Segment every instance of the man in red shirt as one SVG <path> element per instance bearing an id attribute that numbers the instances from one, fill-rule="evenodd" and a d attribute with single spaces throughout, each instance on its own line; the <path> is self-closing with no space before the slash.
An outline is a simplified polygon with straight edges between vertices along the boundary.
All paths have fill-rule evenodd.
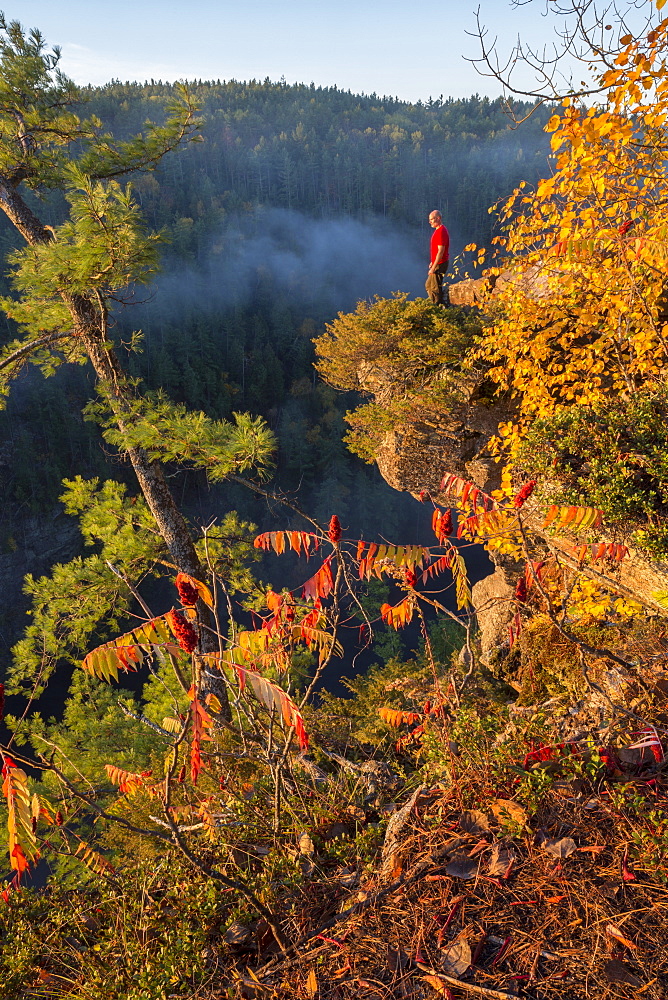
<path id="1" fill-rule="evenodd" d="M 430 264 L 425 288 L 431 301 L 436 304 L 444 305 L 443 296 L 443 279 L 447 271 L 449 260 L 449 234 L 447 228 L 443 225 L 441 213 L 433 210 L 429 216 L 429 223 L 434 230 L 431 239 L 431 247 Z"/>

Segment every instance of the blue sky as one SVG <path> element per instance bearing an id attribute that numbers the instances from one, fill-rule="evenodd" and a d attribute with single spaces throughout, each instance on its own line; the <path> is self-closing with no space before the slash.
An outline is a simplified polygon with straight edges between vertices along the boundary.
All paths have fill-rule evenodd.
<path id="1" fill-rule="evenodd" d="M 239 0 L 36 0 L 6 0 L 2 5 L 7 18 L 20 20 L 25 27 L 38 27 L 49 43 L 62 46 L 62 69 L 78 83 L 102 84 L 113 78 L 124 80 L 163 79 L 265 79 L 332 85 L 355 92 L 376 93 L 413 101 L 440 96 L 465 97 L 475 93 L 499 96 L 499 84 L 479 76 L 465 59 L 478 55 L 477 41 L 466 34 L 476 30 L 475 9 L 478 0 L 427 0 L 418 4 L 402 0 L 281 0 L 257 0 L 242 7 Z M 545 3 L 514 6 L 507 0 L 480 0 L 481 18 L 507 52 L 519 33 L 539 45 L 550 37 L 550 29 L 541 13 Z"/>

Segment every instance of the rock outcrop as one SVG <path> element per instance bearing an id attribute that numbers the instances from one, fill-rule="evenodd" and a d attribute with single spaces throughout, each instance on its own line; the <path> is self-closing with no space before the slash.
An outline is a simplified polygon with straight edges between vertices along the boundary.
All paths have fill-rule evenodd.
<path id="1" fill-rule="evenodd" d="M 489 491 L 499 486 L 499 467 L 485 452 L 490 439 L 497 433 L 499 423 L 510 418 L 513 411 L 511 407 L 502 403 L 491 405 L 475 400 L 475 386 L 470 387 L 467 401 L 451 411 L 431 413 L 428 419 L 418 419 L 402 425 L 387 433 L 375 454 L 380 473 L 393 488 L 418 495 L 422 490 L 435 497 L 439 493 L 441 480 L 445 473 L 451 473 L 472 481 L 480 488 Z M 382 406 L 382 393 L 376 391 L 375 398 Z"/>
<path id="2" fill-rule="evenodd" d="M 437 503 L 448 507 L 453 499 L 442 492 L 440 484 L 446 474 L 455 474 L 489 493 L 499 486 L 500 468 L 485 451 L 500 423 L 508 421 L 513 412 L 510 404 L 479 398 L 477 384 L 462 388 L 462 403 L 448 412 L 434 412 L 406 422 L 386 434 L 376 452 L 376 460 L 381 474 L 392 488 L 418 496 L 426 493 Z M 542 529 L 543 510 L 527 502 L 524 517 L 538 543 L 557 552 L 561 560 L 623 596 L 637 601 L 665 616 L 668 612 L 653 596 L 658 592 L 668 592 L 668 563 L 651 559 L 622 539 L 630 550 L 620 564 L 603 561 L 582 568 L 578 558 L 579 539 L 561 531 L 557 539 Z M 519 567 L 504 565 L 501 558 L 494 574 L 475 585 L 474 602 L 480 609 L 480 632 L 483 648 L 487 650 L 495 645 L 511 614 L 511 597 Z M 451 304 L 476 306 L 489 292 L 489 285 L 481 279 L 465 281 L 449 287 Z M 383 397 L 392 394 L 393 387 L 382 382 L 375 371 L 363 386 L 382 405 Z"/>

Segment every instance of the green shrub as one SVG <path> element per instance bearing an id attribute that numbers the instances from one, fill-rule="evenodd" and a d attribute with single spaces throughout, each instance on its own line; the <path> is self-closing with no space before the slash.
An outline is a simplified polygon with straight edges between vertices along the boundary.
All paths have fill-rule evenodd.
<path id="1" fill-rule="evenodd" d="M 608 525 L 638 528 L 632 540 L 640 547 L 661 556 L 668 554 L 668 390 L 662 387 L 648 389 L 627 399 L 614 399 L 595 407 L 573 406 L 563 410 L 550 419 L 535 421 L 525 440 L 517 461 L 529 474 L 546 482 L 544 499 L 551 502 L 599 507 Z"/>
<path id="2" fill-rule="evenodd" d="M 326 327 L 326 333 L 314 341 L 319 360 L 317 366 L 324 380 L 337 389 L 358 391 L 371 401 L 348 412 L 345 417 L 353 429 L 345 436 L 348 448 L 368 461 L 373 461 L 380 440 L 385 433 L 409 418 L 413 420 L 422 413 L 429 416 L 462 403 L 466 399 L 477 380 L 475 375 L 463 376 L 464 360 L 481 332 L 480 319 L 474 314 L 461 309 L 444 309 L 425 299 L 409 300 L 405 293 L 396 293 L 390 298 L 358 303 L 355 313 L 339 313 L 336 319 Z"/>

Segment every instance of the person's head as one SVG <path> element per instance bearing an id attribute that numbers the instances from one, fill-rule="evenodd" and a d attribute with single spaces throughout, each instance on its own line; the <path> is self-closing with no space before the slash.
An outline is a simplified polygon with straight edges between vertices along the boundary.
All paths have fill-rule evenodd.
<path id="1" fill-rule="evenodd" d="M 440 211 L 435 210 L 430 213 L 429 218 L 429 224 L 434 228 L 439 227 L 442 223 L 442 217 Z"/>

